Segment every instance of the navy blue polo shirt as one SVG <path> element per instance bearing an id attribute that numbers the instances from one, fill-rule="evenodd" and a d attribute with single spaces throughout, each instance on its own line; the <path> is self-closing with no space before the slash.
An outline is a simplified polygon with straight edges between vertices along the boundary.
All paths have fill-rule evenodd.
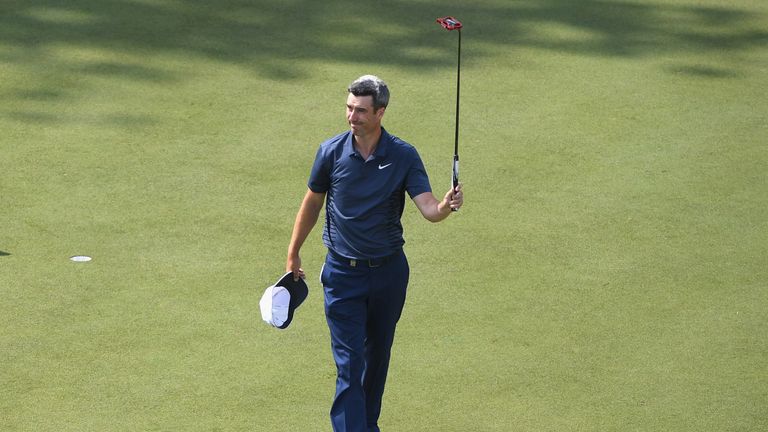
<path id="1" fill-rule="evenodd" d="M 354 149 L 352 132 L 348 131 L 331 138 L 320 145 L 313 165 L 308 183 L 309 189 L 317 193 L 326 193 L 326 219 L 323 234 L 323 241 L 328 248 L 345 257 L 358 259 L 386 257 L 392 254 L 404 246 L 403 229 L 400 220 L 405 206 L 405 191 L 412 198 L 426 192 L 431 192 L 428 176 L 418 153 L 413 146 L 386 132 L 383 127 L 380 140 L 373 154 L 366 160 Z"/>

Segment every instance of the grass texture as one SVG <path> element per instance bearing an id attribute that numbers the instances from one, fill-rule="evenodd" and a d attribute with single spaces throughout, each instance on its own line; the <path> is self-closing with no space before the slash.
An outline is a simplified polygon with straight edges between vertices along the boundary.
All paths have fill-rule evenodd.
<path id="1" fill-rule="evenodd" d="M 290 329 L 280 332 L 261 323 L 257 306 L 261 291 L 281 274 L 290 233 L 317 144 L 344 128 L 345 85 L 361 74 L 374 73 L 387 80 L 393 92 L 384 127 L 417 146 L 439 195 L 450 185 L 457 38 L 434 23 L 436 16 L 453 15 L 463 20 L 461 158 L 467 205 L 443 224 L 428 224 L 409 203 L 403 219 L 413 278 L 394 350 L 381 425 L 386 432 L 631 431 L 763 431 L 768 429 L 768 144 L 768 4 L 757 0 L 642 0 L 331 1 L 73 0 L 9 0 L 0 9 L 0 431 L 326 431 L 335 375 L 317 278 L 324 254 L 317 228 L 302 251 L 311 291 Z M 94 257 L 88 264 L 68 261 L 78 253 Z"/>

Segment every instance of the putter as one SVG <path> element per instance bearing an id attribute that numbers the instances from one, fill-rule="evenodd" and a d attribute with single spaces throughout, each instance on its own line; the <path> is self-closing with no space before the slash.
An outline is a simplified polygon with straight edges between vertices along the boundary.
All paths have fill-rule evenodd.
<path id="1" fill-rule="evenodd" d="M 457 30 L 458 36 L 457 74 L 455 121 L 455 135 L 454 152 L 452 174 L 452 186 L 454 189 L 458 186 L 459 180 L 459 156 L 458 152 L 459 134 L 460 78 L 461 50 L 461 31 L 462 25 L 460 21 L 453 17 L 447 16 L 436 20 L 442 27 L 449 31 Z M 458 211 L 458 209 L 452 209 L 452 211 Z"/>

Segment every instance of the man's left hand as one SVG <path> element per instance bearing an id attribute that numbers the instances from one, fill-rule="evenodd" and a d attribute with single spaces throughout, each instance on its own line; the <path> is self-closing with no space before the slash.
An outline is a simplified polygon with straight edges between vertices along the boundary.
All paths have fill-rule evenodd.
<path id="1" fill-rule="evenodd" d="M 462 183 L 459 183 L 456 187 L 448 191 L 445 196 L 444 200 L 452 210 L 458 210 L 463 204 L 463 198 Z"/>

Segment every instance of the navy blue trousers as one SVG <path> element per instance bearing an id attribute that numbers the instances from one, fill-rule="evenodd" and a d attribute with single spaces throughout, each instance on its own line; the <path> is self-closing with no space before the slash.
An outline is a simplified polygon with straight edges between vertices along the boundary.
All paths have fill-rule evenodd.
<path id="1" fill-rule="evenodd" d="M 330 414 L 334 432 L 380 432 L 377 422 L 380 414 L 395 329 L 404 305 L 409 275 L 409 265 L 402 250 L 382 262 L 357 261 L 353 266 L 349 259 L 343 259 L 332 252 L 328 253 L 321 275 L 325 296 L 325 313 L 330 332 L 332 350 L 337 369 L 336 392 Z"/>

